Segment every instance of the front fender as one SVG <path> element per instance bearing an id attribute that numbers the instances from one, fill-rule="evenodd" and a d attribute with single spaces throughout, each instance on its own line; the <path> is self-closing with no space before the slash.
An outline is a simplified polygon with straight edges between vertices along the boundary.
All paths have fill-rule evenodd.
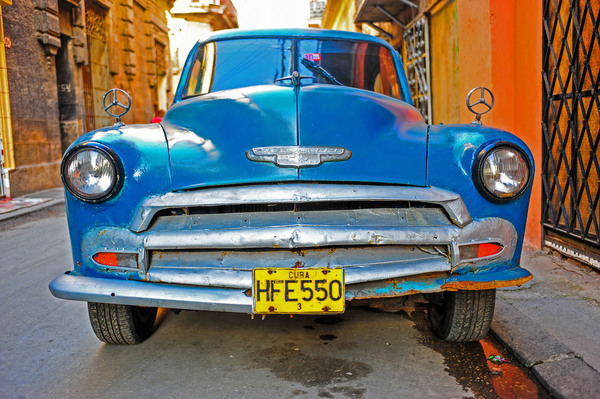
<path id="1" fill-rule="evenodd" d="M 521 253 L 533 178 L 535 175 L 533 157 L 527 145 L 517 137 L 510 133 L 490 127 L 471 125 L 436 125 L 430 126 L 428 139 L 427 184 L 431 186 L 443 187 L 460 195 L 470 213 L 476 219 L 490 217 L 500 217 L 509 221 L 516 227 L 518 239 L 515 255 L 517 263 Z M 511 143 L 521 148 L 528 158 L 532 167 L 530 183 L 523 194 L 512 201 L 505 202 L 501 204 L 491 202 L 482 196 L 477 189 L 473 180 L 473 165 L 478 154 L 487 146 L 496 142 L 506 142 Z"/>
<path id="2" fill-rule="evenodd" d="M 79 200 L 65 190 L 67 213 L 74 262 L 77 266 L 82 260 L 81 246 L 82 238 L 85 232 L 98 226 L 129 226 L 137 208 L 141 202 L 149 197 L 171 191 L 171 185 L 167 145 L 164 132 L 160 124 L 134 125 L 116 128 L 112 127 L 97 130 L 84 135 L 74 142 L 65 154 L 68 154 L 70 149 L 79 144 L 88 142 L 93 143 L 100 143 L 110 148 L 118 157 L 122 164 L 124 172 L 124 181 L 121 190 L 104 202 L 93 204 Z"/>

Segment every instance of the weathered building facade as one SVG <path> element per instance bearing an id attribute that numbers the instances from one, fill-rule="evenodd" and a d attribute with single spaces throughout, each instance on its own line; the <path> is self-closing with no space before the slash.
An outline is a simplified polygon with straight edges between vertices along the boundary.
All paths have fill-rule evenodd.
<path id="1" fill-rule="evenodd" d="M 75 138 L 87 131 L 114 123 L 104 112 L 101 103 L 102 95 L 112 87 L 122 88 L 132 94 L 133 111 L 124 117 L 125 123 L 149 123 L 159 109 L 166 109 L 171 100 L 173 90 L 171 77 L 169 39 L 165 11 L 172 7 L 172 0 L 25 0 L 12 2 L 1 0 L 5 59 L 0 52 L 0 81 L 5 70 L 7 86 L 0 99 L 2 103 L 0 121 L 9 121 L 2 124 L 3 168 L 4 176 L 1 195 L 18 196 L 27 193 L 60 186 L 59 168 L 63 151 Z"/>
<path id="2" fill-rule="evenodd" d="M 478 0 L 329 0 L 321 27 L 328 28 L 363 31 L 367 30 L 389 41 L 402 53 L 415 104 L 429 123 L 467 123 L 474 119 L 463 104 L 469 89 L 478 86 L 487 86 L 495 94 L 495 105 L 492 111 L 484 116 L 484 123 L 513 132 L 527 143 L 535 157 L 536 171 L 525 238 L 529 245 L 550 247 L 600 268 L 600 81 L 600 0 L 552 1 Z"/>

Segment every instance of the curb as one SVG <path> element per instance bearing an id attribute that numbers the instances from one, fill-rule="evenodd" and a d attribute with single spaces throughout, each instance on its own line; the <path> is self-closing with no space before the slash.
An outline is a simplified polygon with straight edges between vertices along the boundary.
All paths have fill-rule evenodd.
<path id="1" fill-rule="evenodd" d="M 34 205 L 22 207 L 15 210 L 3 213 L 0 214 L 0 223 L 14 219 L 47 209 L 48 208 L 65 203 L 64 195 L 62 189 L 52 189 L 21 197 L 20 198 L 50 197 L 52 198 L 50 200 Z"/>
<path id="2" fill-rule="evenodd" d="M 530 319 L 502 298 L 496 297 L 496 308 L 491 327 L 491 333 L 524 365 L 529 368 L 543 386 L 556 398 L 600 398 L 600 374 L 586 363 L 573 351 L 561 342 L 545 331 L 536 323 Z"/>

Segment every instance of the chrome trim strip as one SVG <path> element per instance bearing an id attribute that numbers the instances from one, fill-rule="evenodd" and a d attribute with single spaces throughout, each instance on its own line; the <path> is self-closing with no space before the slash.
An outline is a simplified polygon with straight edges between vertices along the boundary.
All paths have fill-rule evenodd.
<path id="1" fill-rule="evenodd" d="M 197 229 L 191 228 L 172 230 L 154 230 L 143 238 L 143 246 L 149 250 L 180 250 L 203 249 L 209 250 L 252 249 L 268 250 L 275 249 L 314 249 L 326 247 L 382 246 L 391 245 L 451 245 L 456 242 L 461 245 L 480 242 L 496 242 L 503 245 L 510 258 L 516 245 L 517 235 L 514 226 L 508 221 L 498 218 L 488 218 L 477 220 L 462 229 L 453 225 L 431 226 L 422 227 L 391 225 L 384 226 L 362 225 L 278 225 L 256 227 L 242 227 L 222 229 Z M 458 252 L 452 254 L 458 256 Z"/>
<path id="2" fill-rule="evenodd" d="M 448 245 L 460 235 L 460 229 L 455 226 L 413 227 L 405 227 L 385 226 L 381 227 L 367 226 L 299 226 L 277 226 L 261 228 L 246 228 L 223 230 L 202 230 L 155 232 L 146 236 L 144 240 L 144 247 L 149 250 L 170 249 L 217 249 L 246 248 L 266 249 L 279 248 L 294 249 L 322 247 L 374 245 Z"/>
<path id="3" fill-rule="evenodd" d="M 203 206 L 214 206 L 244 204 L 246 205 L 259 204 L 359 201 L 406 201 L 436 204 L 444 208 L 453 223 L 460 227 L 468 225 L 472 220 L 466 207 L 459 195 L 449 191 L 433 187 L 419 187 L 331 184 L 290 183 L 286 184 L 258 185 L 234 187 L 206 188 L 184 192 L 168 193 L 161 196 L 148 198 L 139 206 L 129 228 L 134 232 L 141 232 L 147 230 L 150 223 L 157 212 L 164 209 Z"/>

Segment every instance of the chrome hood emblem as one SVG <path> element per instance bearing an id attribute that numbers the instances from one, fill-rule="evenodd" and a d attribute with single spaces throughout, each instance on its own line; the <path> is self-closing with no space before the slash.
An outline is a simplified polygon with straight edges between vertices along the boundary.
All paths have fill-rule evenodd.
<path id="1" fill-rule="evenodd" d="M 342 161 L 349 159 L 351 155 L 351 151 L 341 147 L 315 146 L 271 146 L 267 147 L 256 147 L 246 152 L 246 156 L 249 160 L 259 162 L 271 162 L 280 167 L 293 167 L 298 168 L 318 166 L 325 162 Z"/>

